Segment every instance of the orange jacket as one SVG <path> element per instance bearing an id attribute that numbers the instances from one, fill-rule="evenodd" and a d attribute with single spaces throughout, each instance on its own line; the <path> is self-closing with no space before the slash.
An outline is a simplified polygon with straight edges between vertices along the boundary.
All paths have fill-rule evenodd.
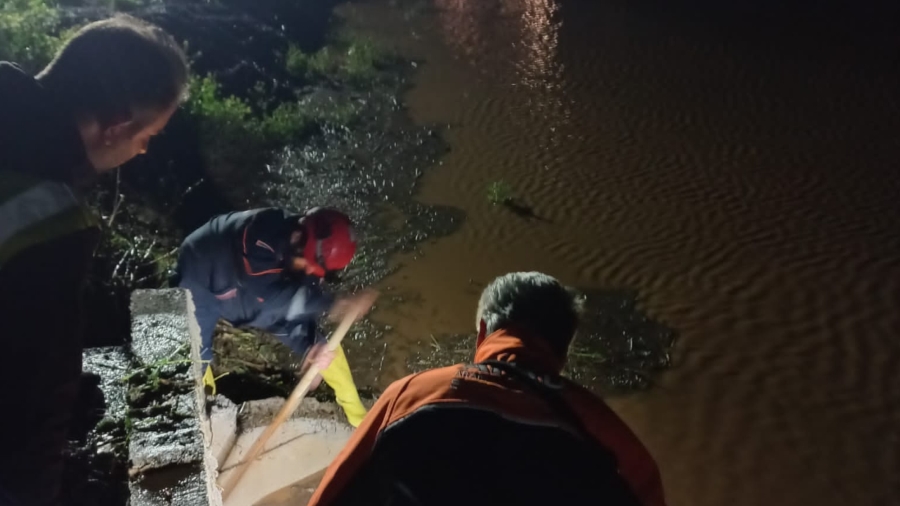
<path id="1" fill-rule="evenodd" d="M 309 504 L 318 506 L 332 504 L 340 492 L 354 477 L 372 453 L 380 434 L 391 426 L 424 407 L 438 407 L 447 403 L 458 403 L 502 413 L 506 417 L 540 424 L 559 425 L 560 415 L 550 409 L 545 401 L 530 391 L 511 388 L 503 382 L 466 373 L 466 366 L 457 365 L 415 374 L 394 382 L 379 399 L 342 451 L 329 467 Z M 562 391 L 563 398 L 580 421 L 584 431 L 614 455 L 618 464 L 619 474 L 642 506 L 664 506 L 665 502 L 659 472 L 651 455 L 628 427 L 601 399 L 582 387 L 566 381 Z M 476 350 L 476 362 L 495 360 L 511 362 L 536 374 L 556 374 L 563 368 L 541 339 L 523 339 L 505 331 L 499 331 L 486 338 Z"/>

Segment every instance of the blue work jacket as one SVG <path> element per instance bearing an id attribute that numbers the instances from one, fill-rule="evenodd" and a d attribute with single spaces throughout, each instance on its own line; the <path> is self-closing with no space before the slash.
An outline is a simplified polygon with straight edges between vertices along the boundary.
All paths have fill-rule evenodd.
<path id="1" fill-rule="evenodd" d="M 283 269 L 288 255 L 290 233 L 300 216 L 280 209 L 266 208 L 226 214 L 215 217 L 187 237 L 180 249 L 176 278 L 177 285 L 190 290 L 202 336 L 201 359 L 211 362 L 214 331 L 218 319 L 223 318 L 238 327 L 255 327 L 273 334 L 302 358 L 316 341 L 325 342 L 316 325 L 317 319 L 333 304 L 333 297 L 322 289 L 320 279 L 312 276 L 290 274 Z"/>

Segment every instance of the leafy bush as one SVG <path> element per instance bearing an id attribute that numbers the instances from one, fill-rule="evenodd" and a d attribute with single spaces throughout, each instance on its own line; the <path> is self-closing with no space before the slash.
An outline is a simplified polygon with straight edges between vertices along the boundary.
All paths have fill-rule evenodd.
<path id="1" fill-rule="evenodd" d="M 258 172 L 266 162 L 266 155 L 263 151 L 263 137 L 260 122 L 247 102 L 237 97 L 221 95 L 218 82 L 211 76 L 191 78 L 189 99 L 185 105 L 185 110 L 193 119 L 198 130 L 200 150 L 208 173 L 216 180 L 225 181 L 236 187 L 240 187 L 250 182 L 251 174 Z"/>
<path id="2" fill-rule="evenodd" d="M 387 60 L 387 54 L 370 39 L 361 38 L 352 42 L 346 52 L 343 68 L 349 78 L 357 80 L 366 81 L 373 79 L 376 76 L 378 67 L 384 64 Z"/>
<path id="3" fill-rule="evenodd" d="M 310 66 L 310 55 L 303 52 L 300 48 L 293 44 L 290 44 L 285 55 L 285 60 L 286 70 L 292 75 L 298 77 L 304 77 L 309 74 Z"/>
<path id="4" fill-rule="evenodd" d="M 275 108 L 271 113 L 262 117 L 260 121 L 261 132 L 265 144 L 271 148 L 275 148 L 285 145 L 293 144 L 313 131 L 317 125 L 316 119 L 299 103 L 294 102 L 290 103 L 284 103 Z"/>
<path id="5" fill-rule="evenodd" d="M 325 47 L 313 54 L 304 53 L 301 49 L 293 45 L 289 46 L 285 59 L 286 68 L 291 75 L 302 78 L 324 77 L 353 82 L 370 82 L 378 77 L 379 68 L 389 61 L 389 54 L 371 40 L 366 38 L 342 40 L 336 47 Z"/>
<path id="6" fill-rule="evenodd" d="M 31 73 L 37 73 L 50 61 L 64 40 L 58 35 L 60 20 L 54 4 L 49 0 L 4 0 L 0 6 L 0 59 L 15 62 Z"/>
<path id="7" fill-rule="evenodd" d="M 315 131 L 321 123 L 329 119 L 324 112 L 299 102 L 286 102 L 272 108 L 267 101 L 253 104 L 242 98 L 222 95 L 219 84 L 212 76 L 192 78 L 189 98 L 185 108 L 194 121 L 198 128 L 201 151 L 208 173 L 218 182 L 226 182 L 228 187 L 253 186 L 254 180 L 270 160 L 273 152 L 285 146 L 298 144 Z M 344 117 L 348 114 L 342 111 L 340 116 Z M 261 90 L 257 90 L 257 95 L 261 95 Z"/>
<path id="8" fill-rule="evenodd" d="M 212 158 L 238 159 L 297 143 L 310 134 L 322 123 L 348 124 L 356 117 L 357 107 L 349 102 L 330 102 L 327 107 L 320 105 L 314 106 L 301 102 L 285 102 L 270 110 L 268 103 L 251 104 L 246 100 L 232 96 L 223 97 L 218 83 L 212 76 L 192 78 L 186 110 L 196 121 L 200 134 L 200 141 L 204 151 Z M 262 90 L 257 90 L 256 94 L 262 97 Z"/>

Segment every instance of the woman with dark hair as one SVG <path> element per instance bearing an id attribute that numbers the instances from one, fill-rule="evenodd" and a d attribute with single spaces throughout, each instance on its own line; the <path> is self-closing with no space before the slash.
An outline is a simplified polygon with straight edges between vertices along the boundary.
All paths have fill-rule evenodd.
<path id="1" fill-rule="evenodd" d="M 0 402 L 6 409 L 0 432 L 0 504 L 42 505 L 58 503 L 62 468 L 62 453 L 79 384 L 82 351 L 80 294 L 100 232 L 93 216 L 79 196 L 79 190 L 97 174 L 110 170 L 147 151 L 150 139 L 161 131 L 184 98 L 188 83 L 188 63 L 179 45 L 161 29 L 131 17 L 120 16 L 86 25 L 62 48 L 51 63 L 34 78 L 11 63 L 0 62 L 0 325 L 0 344 L 5 359 L 0 371 Z"/>

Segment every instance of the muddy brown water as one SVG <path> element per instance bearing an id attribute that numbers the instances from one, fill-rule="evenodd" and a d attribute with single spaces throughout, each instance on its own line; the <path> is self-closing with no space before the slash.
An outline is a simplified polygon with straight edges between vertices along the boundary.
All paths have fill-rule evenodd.
<path id="1" fill-rule="evenodd" d="M 461 231 L 397 260 L 401 267 L 381 288 L 414 296 L 416 303 L 380 309 L 375 318 L 391 326 L 388 351 L 393 368 L 378 379 L 385 383 L 403 374 L 402 357 L 428 343 L 429 336 L 470 331 L 479 287 L 500 273 L 523 269 L 544 270 L 578 286 L 636 290 L 645 309 L 680 332 L 673 366 L 650 391 L 609 401 L 657 456 L 670 505 L 883 505 L 900 503 L 900 232 L 897 227 L 900 208 L 900 115 L 897 43 L 883 28 L 892 24 L 889 12 L 862 20 L 823 11 L 753 10 L 680 11 L 648 2 L 537 0 L 434 0 L 434 4 L 382 1 L 361 3 L 348 9 L 352 21 L 422 62 L 407 103 L 417 121 L 449 125 L 445 135 L 453 148 L 440 167 L 424 175 L 420 196 L 423 202 L 457 206 L 468 214 Z M 505 180 L 542 220 L 528 220 L 487 203 L 486 186 L 496 180 Z"/>

